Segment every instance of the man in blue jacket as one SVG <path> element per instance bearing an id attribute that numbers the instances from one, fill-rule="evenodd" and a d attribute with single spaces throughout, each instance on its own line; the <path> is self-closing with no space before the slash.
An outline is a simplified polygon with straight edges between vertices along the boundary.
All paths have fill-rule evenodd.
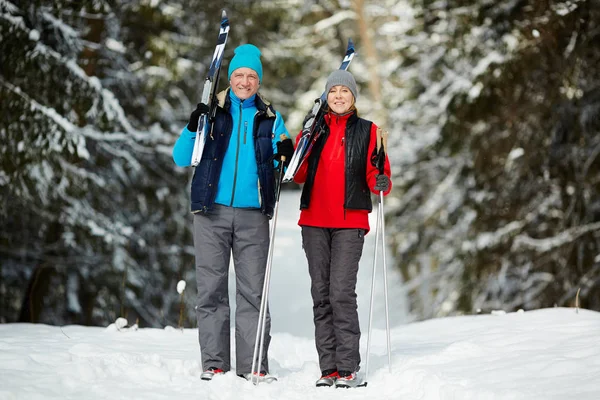
<path id="1" fill-rule="evenodd" d="M 273 214 L 275 203 L 275 161 L 284 156 L 289 160 L 293 153 L 293 145 L 281 116 L 258 92 L 262 79 L 262 66 L 259 49 L 250 43 L 237 47 L 227 70 L 230 87 L 217 95 L 218 107 L 210 136 L 206 140 L 200 163 L 196 167 L 191 186 L 191 207 L 193 214 L 194 241 L 198 298 L 196 306 L 203 371 L 201 379 L 208 380 L 231 369 L 230 358 L 230 313 L 228 293 L 228 272 L 232 253 L 236 278 L 236 373 L 246 379 L 250 378 L 269 244 L 269 220 Z M 176 164 L 181 167 L 190 166 L 199 117 L 209 109 L 202 103 L 192 112 L 188 125 L 183 130 L 173 149 L 173 157 Z M 270 318 L 267 314 L 261 374 L 266 381 L 274 379 L 268 373 L 268 347 L 270 340 Z M 280 140 L 282 133 L 287 139 Z"/>

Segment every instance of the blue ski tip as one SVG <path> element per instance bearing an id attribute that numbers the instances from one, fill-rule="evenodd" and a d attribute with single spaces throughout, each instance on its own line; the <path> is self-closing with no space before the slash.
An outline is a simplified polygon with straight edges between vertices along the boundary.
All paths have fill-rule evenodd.
<path id="1" fill-rule="evenodd" d="M 348 49 L 350 49 L 354 50 L 354 44 L 351 38 L 349 38 L 348 41 Z"/>

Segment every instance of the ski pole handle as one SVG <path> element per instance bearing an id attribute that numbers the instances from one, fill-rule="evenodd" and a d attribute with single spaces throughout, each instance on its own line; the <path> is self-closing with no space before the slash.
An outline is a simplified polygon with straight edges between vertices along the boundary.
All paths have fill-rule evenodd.
<path id="1" fill-rule="evenodd" d="M 386 130 L 384 130 L 382 136 L 382 142 L 384 153 L 387 153 L 387 147 L 388 131 Z"/>
<path id="2" fill-rule="evenodd" d="M 387 142 L 388 132 L 378 127 L 377 130 L 377 151 L 379 156 L 378 159 L 378 163 L 377 167 L 380 174 L 384 173 L 385 160 L 387 149 Z"/>
<path id="3" fill-rule="evenodd" d="M 282 141 L 288 139 L 286 135 L 284 134 L 280 134 L 280 141 Z M 285 163 L 286 157 L 282 155 L 280 159 L 283 166 L 284 161 Z"/>

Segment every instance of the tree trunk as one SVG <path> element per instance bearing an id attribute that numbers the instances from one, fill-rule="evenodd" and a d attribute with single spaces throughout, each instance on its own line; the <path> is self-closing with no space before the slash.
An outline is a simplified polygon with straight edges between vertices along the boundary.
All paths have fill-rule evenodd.
<path id="1" fill-rule="evenodd" d="M 38 322 L 44 306 L 44 299 L 48 291 L 49 283 L 53 272 L 53 268 L 37 266 L 29 281 L 27 289 L 24 296 L 19 317 L 18 322 L 29 322 L 34 323 Z"/>
<path id="2" fill-rule="evenodd" d="M 359 29 L 360 42 L 365 51 L 366 57 L 366 62 L 369 74 L 368 81 L 369 91 L 373 100 L 374 107 L 373 109 L 375 117 L 374 122 L 378 125 L 383 127 L 387 126 L 387 117 L 382 105 L 381 83 L 378 71 L 379 59 L 375 45 L 371 35 L 370 22 L 364 12 L 365 0 L 353 0 L 352 5 L 357 17 L 357 21 Z"/>

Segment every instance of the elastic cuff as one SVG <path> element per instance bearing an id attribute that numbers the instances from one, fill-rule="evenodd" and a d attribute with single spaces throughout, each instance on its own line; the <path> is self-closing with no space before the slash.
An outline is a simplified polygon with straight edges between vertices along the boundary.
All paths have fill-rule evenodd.
<path id="1" fill-rule="evenodd" d="M 185 125 L 187 126 L 184 129 L 184 131 L 189 135 L 187 136 L 191 136 L 195 137 L 196 133 L 196 130 L 193 130 L 193 131 L 189 129 L 189 125 Z"/>

